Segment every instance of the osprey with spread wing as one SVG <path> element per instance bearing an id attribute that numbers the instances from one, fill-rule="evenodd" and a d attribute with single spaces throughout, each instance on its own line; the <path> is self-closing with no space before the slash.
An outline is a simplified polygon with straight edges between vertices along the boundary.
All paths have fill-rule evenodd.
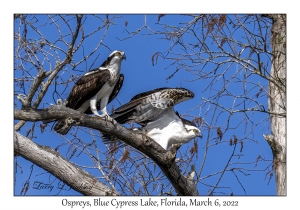
<path id="1" fill-rule="evenodd" d="M 125 53 L 119 50 L 112 52 L 99 68 L 94 69 L 90 71 L 85 74 L 76 82 L 71 91 L 67 99 L 66 107 L 74 109 L 87 114 L 94 114 L 95 116 L 104 117 L 111 119 L 108 114 L 106 106 L 116 97 L 120 90 L 122 86 L 124 78 L 124 74 L 120 74 L 122 60 L 126 58 Z M 68 123 L 68 119 L 63 120 L 59 120 L 54 127 L 54 130 L 59 133 L 64 135 L 68 133 L 72 125 Z M 102 114 L 103 115 L 99 115 L 97 110 L 101 110 Z"/>
<path id="2" fill-rule="evenodd" d="M 185 119 L 181 118 L 177 112 L 175 112 L 173 107 L 177 104 L 194 97 L 194 93 L 184 88 L 159 88 L 154 90 L 141 93 L 133 97 L 130 102 L 118 108 L 111 116 L 113 118 L 119 123 L 124 124 L 122 123 L 134 122 L 143 126 L 142 127 L 139 132 L 146 134 L 160 144 L 165 149 L 166 149 L 173 144 L 182 143 L 186 143 L 196 137 L 202 137 L 201 131 L 197 128 L 195 124 Z M 106 133 L 103 137 L 104 143 L 109 143 L 113 141 L 121 141 Z"/>

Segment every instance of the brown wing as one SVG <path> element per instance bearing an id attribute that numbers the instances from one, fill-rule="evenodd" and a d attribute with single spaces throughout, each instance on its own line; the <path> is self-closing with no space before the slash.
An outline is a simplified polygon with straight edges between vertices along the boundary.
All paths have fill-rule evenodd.
<path id="1" fill-rule="evenodd" d="M 163 87 L 165 88 L 159 88 L 152 90 L 143 92 L 134 96 L 130 101 L 133 101 L 137 99 L 142 98 L 146 96 L 151 95 L 153 93 L 158 92 L 165 89 L 173 89 L 171 88 Z"/>
<path id="2" fill-rule="evenodd" d="M 109 104 L 118 94 L 122 87 L 124 79 L 124 75 L 122 74 L 120 74 L 119 78 L 116 84 L 115 85 L 113 90 L 109 98 L 108 103 Z"/>
<path id="3" fill-rule="evenodd" d="M 143 101 L 143 100 L 147 98 L 147 96 L 151 95 L 153 93 L 158 92 L 165 89 L 171 89 L 169 88 L 158 88 L 153 90 L 144 92 L 136 95 L 127 103 L 123 105 L 116 109 L 114 114 L 118 114 L 123 113 L 130 110 L 134 109 L 136 106 L 140 105 Z"/>
<path id="4" fill-rule="evenodd" d="M 153 90 L 144 92 L 136 95 L 127 103 L 123 105 L 116 109 L 114 113 L 110 116 L 115 119 L 118 123 L 123 124 L 128 122 L 133 121 L 139 124 L 144 125 L 149 121 L 148 117 L 155 116 L 164 110 L 153 109 L 153 107 L 151 103 L 146 103 L 147 97 L 156 92 L 163 91 L 161 90 L 171 89 L 169 88 L 158 88 Z M 152 112 L 155 111 L 155 113 Z"/>
<path id="5" fill-rule="evenodd" d="M 132 102 L 130 102 L 120 107 L 112 114 L 110 116 L 115 119 L 118 123 L 123 124 L 128 122 L 132 120 L 135 116 L 137 112 L 136 108 L 142 104 L 143 100 L 143 98 L 139 99 L 138 99 Z"/>
<path id="6" fill-rule="evenodd" d="M 124 75 L 122 74 L 120 74 L 119 78 L 109 98 L 108 103 L 109 104 L 118 94 L 122 86 L 124 78 Z M 88 108 L 85 112 L 85 114 L 93 114 L 89 106 Z M 98 101 L 96 105 L 97 110 L 100 110 L 100 102 L 102 101 Z"/>
<path id="7" fill-rule="evenodd" d="M 86 101 L 90 99 L 97 94 L 97 93 L 104 85 L 110 78 L 110 74 L 109 70 L 98 70 L 100 71 L 95 71 L 89 74 L 82 76 L 76 83 L 72 89 L 67 99 L 68 102 L 67 102 L 66 106 L 73 109 L 77 109 Z"/>
<path id="8" fill-rule="evenodd" d="M 132 98 L 130 102 L 116 109 L 114 113 L 110 116 L 116 120 L 120 124 L 126 123 L 132 121 L 139 124 L 144 125 L 158 116 L 165 109 L 169 107 L 174 106 L 177 102 L 181 102 L 190 98 L 194 98 L 194 94 L 190 91 L 184 88 L 159 88 L 138 94 Z M 151 94 L 155 94 L 161 92 L 159 97 L 150 98 Z"/>

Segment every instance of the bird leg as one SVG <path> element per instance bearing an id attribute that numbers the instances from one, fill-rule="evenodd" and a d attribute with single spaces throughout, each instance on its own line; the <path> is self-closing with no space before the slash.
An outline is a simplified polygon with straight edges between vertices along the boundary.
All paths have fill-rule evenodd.
<path id="1" fill-rule="evenodd" d="M 101 109 L 102 114 L 100 115 L 98 112 L 96 107 L 97 99 L 96 97 L 95 97 L 90 100 L 90 106 L 91 110 L 95 116 L 97 116 L 103 118 L 107 121 L 111 121 L 115 126 L 117 123 L 114 119 L 109 116 L 107 112 L 106 106 L 105 105 L 103 109 Z M 102 106 L 102 102 L 101 100 L 101 104 Z"/>
<path id="2" fill-rule="evenodd" d="M 101 118 L 105 119 L 105 121 L 109 121 L 114 125 L 118 124 L 117 123 L 113 118 L 109 116 L 107 112 L 106 107 L 105 108 L 101 110 L 102 114 L 100 116 L 98 112 L 94 113 L 96 117 L 97 116 Z"/>
<path id="3" fill-rule="evenodd" d="M 106 108 L 106 106 L 101 110 L 102 114 L 103 115 L 98 115 L 99 117 L 104 118 L 105 118 L 106 121 L 108 121 L 112 122 L 113 125 L 116 125 L 117 123 L 113 118 L 108 115 Z"/>

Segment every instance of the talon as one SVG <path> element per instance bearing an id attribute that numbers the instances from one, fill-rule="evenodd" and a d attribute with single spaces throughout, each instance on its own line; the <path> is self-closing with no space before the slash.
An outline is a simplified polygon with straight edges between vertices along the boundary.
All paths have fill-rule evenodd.
<path id="1" fill-rule="evenodd" d="M 102 114 L 102 115 L 97 114 L 96 116 L 103 118 L 107 116 L 106 114 Z"/>
<path id="2" fill-rule="evenodd" d="M 101 115 L 94 115 L 105 119 L 105 121 L 109 121 L 113 123 L 115 125 L 118 123 L 111 117 L 107 114 L 103 114 Z"/>

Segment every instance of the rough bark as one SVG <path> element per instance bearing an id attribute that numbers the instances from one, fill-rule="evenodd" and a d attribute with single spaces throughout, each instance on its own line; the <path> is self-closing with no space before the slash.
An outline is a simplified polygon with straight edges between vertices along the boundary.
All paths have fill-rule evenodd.
<path id="1" fill-rule="evenodd" d="M 115 196 L 119 194 L 108 187 L 104 184 L 100 182 L 94 177 L 85 171 L 75 166 L 69 161 L 64 158 L 56 151 L 49 147 L 43 146 L 39 146 L 29 139 L 22 135 L 17 132 L 14 132 L 14 151 L 19 155 L 46 170 L 71 187 L 75 190 L 85 195 L 104 196 L 106 195 Z"/>
<path id="2" fill-rule="evenodd" d="M 72 119 L 76 125 L 81 126 L 92 128 L 100 131 L 105 134 L 106 133 L 112 134 L 119 139 L 122 139 L 124 142 L 142 152 L 154 161 L 161 169 L 174 187 L 178 195 L 199 195 L 195 185 L 182 175 L 178 167 L 175 162 L 176 152 L 172 151 L 167 151 L 163 149 L 160 145 L 150 138 L 144 135 L 135 133 L 118 124 L 115 125 L 102 119 L 98 117 L 92 117 L 74 110 L 67 108 L 63 106 L 53 106 L 49 109 L 45 109 L 35 110 L 31 109 L 27 111 L 19 110 L 15 110 L 14 115 L 15 119 L 23 120 L 28 121 L 37 121 L 51 119 L 60 119 L 67 118 L 72 115 Z"/>
<path id="3" fill-rule="evenodd" d="M 271 70 L 270 77 L 277 82 L 275 83 L 269 82 L 269 92 L 268 107 L 270 112 L 275 113 L 286 113 L 286 15 L 269 15 L 267 16 L 273 20 L 272 33 L 272 47 L 273 57 Z M 277 195 L 286 195 L 286 117 L 281 116 L 274 114 L 270 115 L 271 129 L 271 135 L 265 137 L 271 147 L 273 154 L 273 168 L 275 172 L 276 179 Z"/>

